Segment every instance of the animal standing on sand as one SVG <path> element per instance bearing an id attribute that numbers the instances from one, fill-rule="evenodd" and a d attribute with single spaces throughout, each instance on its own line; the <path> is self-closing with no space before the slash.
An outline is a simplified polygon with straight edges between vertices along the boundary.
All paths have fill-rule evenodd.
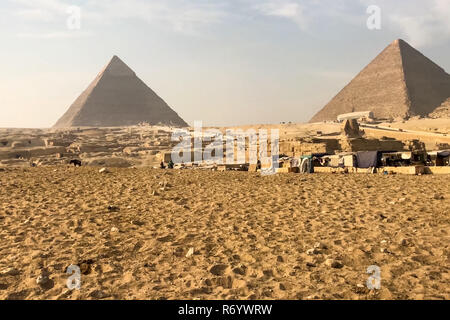
<path id="1" fill-rule="evenodd" d="M 72 165 L 74 165 L 76 168 L 77 166 L 80 167 L 82 166 L 82 162 L 79 160 L 73 159 L 75 160 L 71 160 L 69 164 Z"/>

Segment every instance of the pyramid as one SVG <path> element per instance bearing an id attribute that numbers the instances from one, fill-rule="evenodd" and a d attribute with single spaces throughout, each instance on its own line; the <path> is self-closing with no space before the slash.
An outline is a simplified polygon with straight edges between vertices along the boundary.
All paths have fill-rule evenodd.
<path id="1" fill-rule="evenodd" d="M 336 120 L 337 115 L 361 111 L 372 111 L 375 117 L 380 119 L 397 118 L 406 118 L 410 116 L 421 115 L 425 116 L 432 112 L 438 107 L 450 96 L 450 75 L 437 65 L 400 38 L 392 43 L 367 66 L 321 110 L 309 122 L 318 122 L 328 120 Z"/>
<path id="2" fill-rule="evenodd" d="M 189 125 L 174 111 L 151 89 L 141 80 L 136 76 L 135 72 L 128 67 L 120 58 L 115 55 L 109 63 L 100 73 L 89 86 L 75 101 L 67 111 L 57 122 L 53 128 L 86 127 L 112 127 L 136 125 L 145 122 L 154 125 L 158 124 L 185 127 Z"/>

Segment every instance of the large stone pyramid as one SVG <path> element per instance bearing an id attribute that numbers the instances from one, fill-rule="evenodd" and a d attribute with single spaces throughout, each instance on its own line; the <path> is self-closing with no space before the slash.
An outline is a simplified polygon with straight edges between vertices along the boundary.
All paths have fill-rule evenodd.
<path id="1" fill-rule="evenodd" d="M 57 122 L 53 127 L 57 128 L 80 127 L 113 127 L 134 125 L 145 122 L 154 125 L 158 124 L 182 127 L 189 125 L 174 111 L 151 89 L 141 80 L 135 74 L 125 63 L 116 56 L 114 56 L 107 66 L 100 73 L 84 92 L 79 96 L 68 110 Z"/>
<path id="2" fill-rule="evenodd" d="M 326 120 L 334 120 L 340 114 L 362 111 L 373 111 L 375 118 L 403 118 L 416 115 L 427 115 L 432 112 L 438 107 L 450 96 L 450 75 L 437 65 L 403 40 L 395 40 L 365 68 L 320 111 L 312 118 L 310 122 L 318 122 Z"/>

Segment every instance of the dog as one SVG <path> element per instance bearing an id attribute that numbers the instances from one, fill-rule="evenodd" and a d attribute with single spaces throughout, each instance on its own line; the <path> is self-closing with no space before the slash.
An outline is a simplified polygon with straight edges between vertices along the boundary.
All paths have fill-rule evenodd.
<path id="1" fill-rule="evenodd" d="M 75 165 L 73 166 L 78 167 L 76 166 L 80 167 L 82 166 L 82 162 L 79 160 L 74 159 L 76 160 L 71 160 L 69 164 L 71 165 Z"/>

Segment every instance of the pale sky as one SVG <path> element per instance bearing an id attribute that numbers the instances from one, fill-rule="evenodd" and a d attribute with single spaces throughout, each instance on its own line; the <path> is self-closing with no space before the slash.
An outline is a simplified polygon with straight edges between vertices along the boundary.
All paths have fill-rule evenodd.
<path id="1" fill-rule="evenodd" d="M 134 70 L 141 79 L 156 92 L 188 123 L 199 120 L 206 126 L 289 122 L 306 122 L 319 110 L 385 47 L 398 37 L 404 39 L 449 72 L 450 68 L 450 0 L 186 0 L 0 0 L 0 127 L 51 127 L 113 56 L 117 55 Z M 377 5 L 381 10 L 381 30 L 369 30 L 367 25 L 369 5 Z M 70 6 L 78 6 L 81 10 L 80 30 L 75 22 Z"/>

